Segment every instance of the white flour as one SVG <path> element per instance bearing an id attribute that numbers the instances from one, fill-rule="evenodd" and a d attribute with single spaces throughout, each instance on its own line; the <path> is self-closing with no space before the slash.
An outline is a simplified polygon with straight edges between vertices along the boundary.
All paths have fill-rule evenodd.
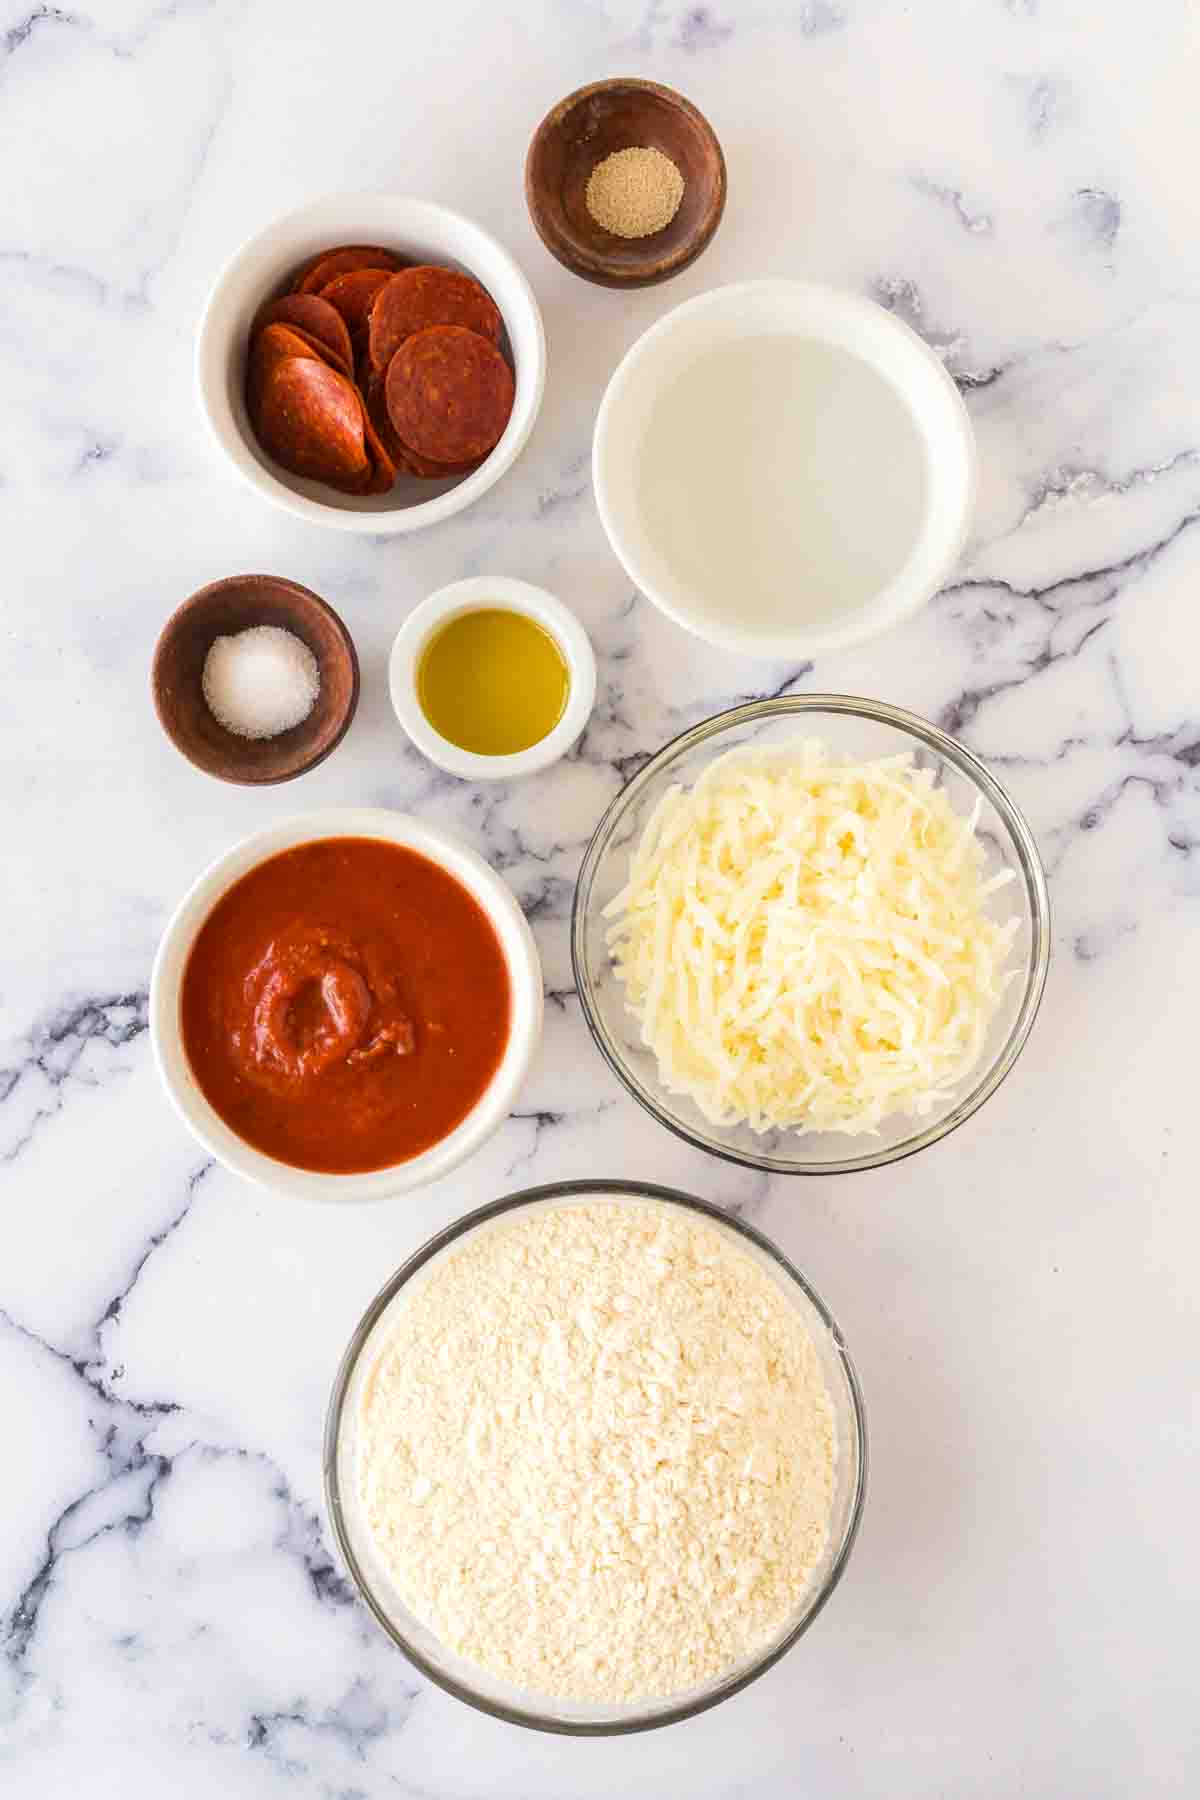
<path id="1" fill-rule="evenodd" d="M 719 1228 L 683 1211 L 602 1200 L 525 1212 L 482 1231 L 441 1260 L 393 1311 L 382 1351 L 363 1384 L 356 1441 L 358 1491 L 377 1552 L 404 1601 L 444 1644 L 504 1680 L 560 1699 L 613 1702 L 667 1696 L 712 1678 L 771 1640 L 794 1612 L 826 1544 L 834 1488 L 835 1420 L 816 1351 L 799 1317 L 766 1271 Z"/>

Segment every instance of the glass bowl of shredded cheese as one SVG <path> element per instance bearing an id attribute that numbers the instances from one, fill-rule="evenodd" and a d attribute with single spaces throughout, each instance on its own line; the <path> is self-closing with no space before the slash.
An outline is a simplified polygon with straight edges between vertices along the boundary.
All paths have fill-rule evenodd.
<path id="1" fill-rule="evenodd" d="M 646 764 L 612 803 L 593 836 L 577 879 L 572 926 L 573 970 L 585 1017 L 603 1056 L 636 1099 L 669 1130 L 719 1157 L 773 1173 L 830 1174 L 883 1166 L 935 1142 L 971 1116 L 1011 1070 L 1036 1017 L 1047 975 L 1050 935 L 1047 887 L 1033 833 L 999 783 L 971 752 L 929 722 L 885 703 L 839 695 L 803 695 L 751 703 L 712 718 L 675 739 Z"/>

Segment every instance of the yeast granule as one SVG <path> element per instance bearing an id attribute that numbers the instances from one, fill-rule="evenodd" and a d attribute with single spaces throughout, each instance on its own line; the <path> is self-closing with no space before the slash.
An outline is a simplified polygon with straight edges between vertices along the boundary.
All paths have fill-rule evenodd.
<path id="1" fill-rule="evenodd" d="M 593 221 L 621 238 L 637 239 L 666 228 L 676 214 L 684 193 L 684 179 L 674 162 L 658 149 L 638 146 L 617 151 L 603 158 L 591 172 L 585 192 L 585 203 Z"/>

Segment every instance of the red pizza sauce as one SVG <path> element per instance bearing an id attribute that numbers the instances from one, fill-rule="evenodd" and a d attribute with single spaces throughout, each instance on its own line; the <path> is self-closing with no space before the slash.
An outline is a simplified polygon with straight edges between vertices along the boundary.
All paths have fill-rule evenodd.
<path id="1" fill-rule="evenodd" d="M 356 1174 L 409 1160 L 447 1136 L 477 1103 L 498 1067 L 509 1035 L 511 999 L 507 965 L 494 928 L 471 894 L 454 877 L 415 851 L 379 840 L 347 837 L 314 841 L 272 857 L 247 873 L 217 902 L 197 935 L 182 978 L 180 1020 L 185 1053 L 201 1090 L 223 1121 L 247 1143 L 286 1164 L 315 1171 Z"/>

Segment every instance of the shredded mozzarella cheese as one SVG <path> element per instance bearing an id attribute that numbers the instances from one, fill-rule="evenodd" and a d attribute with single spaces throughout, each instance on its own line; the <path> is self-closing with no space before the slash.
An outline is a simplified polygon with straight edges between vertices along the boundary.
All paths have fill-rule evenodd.
<path id="1" fill-rule="evenodd" d="M 990 917 L 988 899 L 1014 875 L 1010 869 L 986 879 L 986 855 L 975 833 L 979 810 L 965 820 L 909 753 L 862 763 L 838 761 L 817 741 L 732 750 L 712 763 L 689 791 L 673 785 L 656 806 L 633 855 L 627 885 L 606 908 L 616 971 L 667 1090 L 690 1097 L 712 1124 L 767 1130 L 874 1132 L 888 1115 L 924 1116 L 947 1101 L 982 1053 L 987 1030 L 1009 978 L 1004 969 L 1020 921 Z"/>

